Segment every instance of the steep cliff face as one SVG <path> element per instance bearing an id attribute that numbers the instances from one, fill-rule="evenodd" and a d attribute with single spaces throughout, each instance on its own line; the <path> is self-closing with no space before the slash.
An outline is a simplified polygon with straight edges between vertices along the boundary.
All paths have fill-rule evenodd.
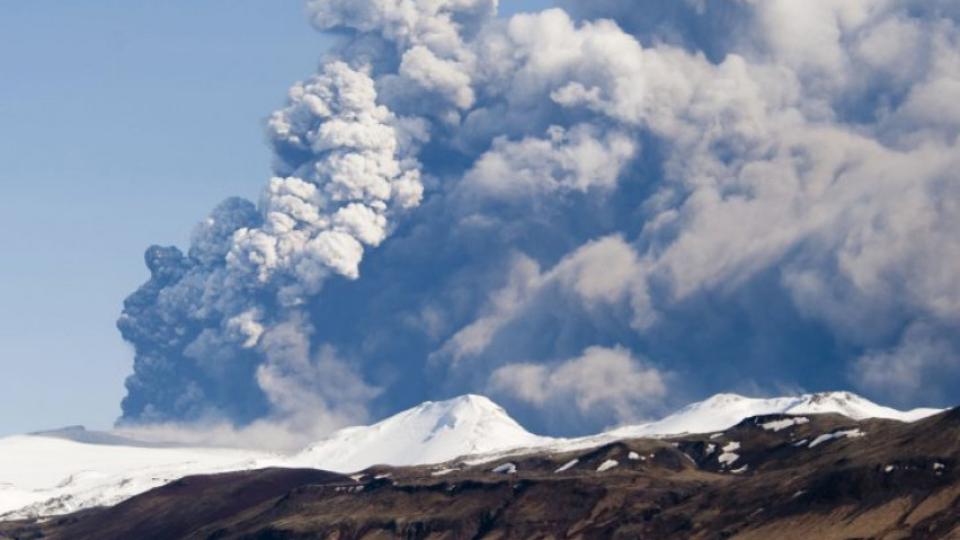
<path id="1" fill-rule="evenodd" d="M 706 538 L 952 538 L 960 535 L 960 410 L 951 410 L 911 424 L 879 419 L 857 420 L 834 414 L 774 414 L 751 417 L 722 432 L 660 439 L 629 439 L 578 450 L 521 452 L 480 463 L 457 460 L 430 466 L 398 467 L 376 466 L 352 476 L 297 469 L 273 469 L 187 478 L 146 493 L 111 508 L 91 510 L 41 523 L 9 523 L 0 527 L 0 537 L 26 538 L 41 534 L 49 538 L 252 538 L 275 539 L 328 538 Z"/>

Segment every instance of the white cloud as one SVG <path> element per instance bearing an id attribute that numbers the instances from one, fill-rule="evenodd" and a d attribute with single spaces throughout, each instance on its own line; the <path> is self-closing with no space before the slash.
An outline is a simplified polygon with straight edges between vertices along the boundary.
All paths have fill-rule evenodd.
<path id="1" fill-rule="evenodd" d="M 437 93 L 461 109 L 469 109 L 474 103 L 475 99 L 470 77 L 463 67 L 456 62 L 439 58 L 427 48 L 422 46 L 417 46 L 404 53 L 399 69 L 399 73 L 411 82 L 418 85 L 425 90 Z"/>
<path id="2" fill-rule="evenodd" d="M 479 157 L 463 180 L 465 189 L 483 196 L 508 200 L 574 191 L 584 192 L 593 189 L 610 191 L 615 187 L 623 169 L 636 152 L 636 144 L 626 133 L 614 131 L 603 134 L 592 126 L 580 125 L 568 130 L 558 126 L 550 127 L 546 138 L 527 138 L 517 141 L 500 138 L 494 140 L 492 149 Z"/>
<path id="3" fill-rule="evenodd" d="M 626 302 L 633 312 L 632 325 L 639 329 L 649 326 L 655 318 L 646 284 L 645 266 L 631 246 L 618 236 L 611 236 L 586 243 L 567 255 L 551 269 L 544 271 L 528 257 L 518 256 L 509 271 L 506 285 L 492 294 L 487 304 L 481 308 L 481 315 L 452 335 L 434 355 L 440 358 L 449 357 L 454 365 L 466 359 L 483 354 L 496 338 L 499 331 L 513 322 L 530 317 L 532 313 L 541 310 L 556 311 L 565 298 L 568 305 L 562 309 L 569 309 L 576 305 L 594 312 Z"/>
<path id="4" fill-rule="evenodd" d="M 449 338 L 435 356 L 449 356 L 453 363 L 457 364 L 463 359 L 480 354 L 488 347 L 498 331 L 518 314 L 525 304 L 542 286 L 542 279 L 538 265 L 527 257 L 517 257 L 509 270 L 506 286 L 492 293 L 489 300 L 483 310 L 483 314 Z"/>
<path id="5" fill-rule="evenodd" d="M 854 376 L 861 388 L 889 396 L 897 403 L 914 403 L 918 401 L 927 401 L 946 396 L 938 395 L 943 390 L 932 382 L 939 378 L 948 378 L 952 380 L 960 371 L 960 360 L 955 344 L 942 336 L 942 332 L 921 324 L 915 324 L 906 330 L 900 343 L 891 349 L 869 352 L 860 358 L 853 364 Z"/>
<path id="6" fill-rule="evenodd" d="M 558 408 L 571 403 L 575 405 L 580 414 L 587 415 L 608 411 L 613 413 L 617 422 L 635 421 L 660 403 L 667 393 L 666 376 L 657 369 L 634 357 L 628 350 L 621 347 L 608 348 L 595 346 L 585 349 L 581 355 L 555 364 L 531 363 L 509 364 L 496 369 L 490 376 L 489 387 L 494 394 L 507 395 L 519 400 L 541 407 Z"/>
<path id="7" fill-rule="evenodd" d="M 316 434 L 328 432 L 341 427 L 358 424 L 368 419 L 367 403 L 382 391 L 370 385 L 329 346 L 323 346 L 312 352 L 311 330 L 301 314 L 296 314 L 289 320 L 274 326 L 264 332 L 259 345 L 267 360 L 257 367 L 256 376 L 258 384 L 273 405 L 277 421 Z"/>

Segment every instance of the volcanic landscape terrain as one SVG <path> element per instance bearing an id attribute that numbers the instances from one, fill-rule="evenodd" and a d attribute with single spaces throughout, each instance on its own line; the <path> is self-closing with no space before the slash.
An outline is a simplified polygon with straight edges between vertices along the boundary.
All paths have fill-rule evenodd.
<path id="1" fill-rule="evenodd" d="M 43 520 L 22 520 L 0 524 L 0 538 L 98 539 L 163 538 L 219 539 L 398 538 L 421 539 L 603 538 L 785 539 L 794 538 L 960 538 L 960 409 L 954 409 L 911 423 L 882 419 L 854 420 L 837 414 L 775 415 L 753 416 L 722 432 L 659 438 L 633 438 L 572 450 L 537 449 L 466 458 L 428 466 L 397 467 L 375 466 L 349 476 L 310 469 L 275 468 L 182 478 L 108 508 L 97 508 Z"/>

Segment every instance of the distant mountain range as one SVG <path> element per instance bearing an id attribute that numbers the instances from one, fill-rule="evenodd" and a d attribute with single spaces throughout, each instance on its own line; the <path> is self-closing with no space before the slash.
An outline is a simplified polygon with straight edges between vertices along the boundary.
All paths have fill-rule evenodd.
<path id="1" fill-rule="evenodd" d="M 109 506 L 184 476 L 275 467 L 319 469 L 348 474 L 376 465 L 411 466 L 443 463 L 458 459 L 470 465 L 489 462 L 511 454 L 538 452 L 560 453 L 592 448 L 621 440 L 724 431 L 746 418 L 772 414 L 791 415 L 835 414 L 855 420 L 875 418 L 912 422 L 940 412 L 935 409 L 897 410 L 881 406 L 847 391 L 767 399 L 757 399 L 724 393 L 690 405 L 658 421 L 619 428 L 593 436 L 568 439 L 545 437 L 530 433 L 508 415 L 505 410 L 487 398 L 472 394 L 441 402 L 427 402 L 372 425 L 342 429 L 294 454 L 211 448 L 189 448 L 136 441 L 110 433 L 90 432 L 78 427 L 0 439 L 0 520 L 56 515 L 101 506 Z"/>

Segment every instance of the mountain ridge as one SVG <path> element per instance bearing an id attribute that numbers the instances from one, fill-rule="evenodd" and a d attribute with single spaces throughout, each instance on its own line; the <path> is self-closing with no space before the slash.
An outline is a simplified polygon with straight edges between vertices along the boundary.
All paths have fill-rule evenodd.
<path id="1" fill-rule="evenodd" d="M 462 456 L 507 450 L 513 448 L 545 444 L 553 439 L 531 434 L 506 413 L 504 409 L 488 398 L 473 393 L 447 400 L 426 402 L 371 425 L 345 428 L 311 445 L 293 457 L 291 463 L 300 466 L 311 466 L 339 472 L 353 472 L 376 464 L 407 465 L 443 462 Z"/>
<path id="2" fill-rule="evenodd" d="M 462 459 L 477 464 L 507 455 L 536 451 L 562 452 L 594 447 L 623 439 L 661 437 L 695 432 L 706 433 L 730 428 L 745 418 L 767 414 L 805 414 L 838 413 L 853 418 L 889 418 L 906 421 L 919 419 L 934 410 L 899 411 L 878 405 L 851 393 L 833 392 L 783 398 L 749 398 L 733 394 L 720 394 L 687 406 L 658 421 L 616 428 L 596 435 L 570 439 L 546 437 L 528 432 L 500 406 L 485 396 L 470 394 L 443 401 L 428 401 L 370 425 L 344 428 L 292 455 L 233 449 L 195 448 L 134 441 L 104 433 L 73 428 L 0 439 L 0 519 L 61 514 L 96 506 L 111 505 L 144 491 L 188 475 L 277 467 L 310 468 L 348 474 L 381 464 L 395 466 L 431 465 Z M 30 471 L 44 471 L 44 475 L 23 474 Z"/>
<path id="3" fill-rule="evenodd" d="M 684 433 L 703 433 L 727 428 L 748 417 L 769 414 L 818 414 L 835 413 L 858 420 L 869 418 L 884 418 L 907 422 L 915 421 L 943 411 L 935 408 L 919 408 L 903 411 L 880 405 L 849 391 L 832 391 L 802 394 L 794 396 L 767 398 L 753 398 L 731 393 L 720 393 L 701 401 L 692 403 L 661 419 L 653 422 L 620 427 L 607 432 L 627 436 L 643 436 L 674 435 Z"/>
<path id="4" fill-rule="evenodd" d="M 662 438 L 636 438 L 609 442 L 589 448 L 566 450 L 542 448 L 478 463 L 457 461 L 434 465 L 400 467 L 376 466 L 348 476 L 311 469 L 269 469 L 186 477 L 107 508 L 97 508 L 59 518 L 0 523 L 0 537 L 99 540 L 136 538 L 243 539 L 258 538 L 455 539 L 486 538 L 641 538 L 709 540 L 738 539 L 960 538 L 960 408 L 909 423 L 886 419 L 855 420 L 835 413 L 800 415 L 773 414 L 750 417 L 721 432 Z"/>

